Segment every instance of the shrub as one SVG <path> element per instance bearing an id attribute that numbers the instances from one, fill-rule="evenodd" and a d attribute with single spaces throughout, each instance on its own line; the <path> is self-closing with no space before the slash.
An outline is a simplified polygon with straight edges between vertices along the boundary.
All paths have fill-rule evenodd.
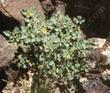
<path id="1" fill-rule="evenodd" d="M 56 14 L 48 20 L 47 20 L 43 17 L 35 12 L 33 9 L 28 9 L 30 10 L 25 10 L 21 13 L 24 15 L 25 19 L 25 25 L 21 27 L 21 29 L 16 28 L 13 32 L 11 32 L 9 36 L 9 40 L 11 43 L 22 44 L 28 47 L 28 51 L 26 52 L 20 52 L 19 61 L 20 59 L 19 66 L 21 67 L 25 67 L 27 66 L 23 64 L 27 64 L 32 66 L 38 73 L 39 77 L 43 80 L 47 80 L 48 79 L 50 81 L 58 80 L 65 81 L 71 84 L 73 84 L 73 82 L 72 82 L 75 78 L 79 79 L 81 76 L 83 74 L 89 70 L 89 66 L 88 64 L 89 60 L 87 56 L 92 48 L 92 43 L 91 41 L 82 39 L 80 34 L 80 30 L 78 24 L 78 20 L 77 23 L 73 23 L 71 19 L 69 17 L 58 13 Z M 81 19 L 80 22 L 81 24 Z"/>

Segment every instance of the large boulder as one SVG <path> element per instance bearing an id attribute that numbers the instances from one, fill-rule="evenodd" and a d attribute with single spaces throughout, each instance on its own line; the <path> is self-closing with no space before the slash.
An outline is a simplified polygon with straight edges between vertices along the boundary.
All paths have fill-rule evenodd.
<path id="1" fill-rule="evenodd" d="M 21 23 L 23 23 L 23 17 L 20 12 L 21 12 L 21 10 L 25 8 L 29 8 L 34 6 L 39 13 L 43 14 L 43 10 L 39 1 L 40 0 L 4 0 L 4 1 L 0 7 L 0 11 L 1 11 L 6 15 L 10 17 L 12 17 L 19 21 Z"/>

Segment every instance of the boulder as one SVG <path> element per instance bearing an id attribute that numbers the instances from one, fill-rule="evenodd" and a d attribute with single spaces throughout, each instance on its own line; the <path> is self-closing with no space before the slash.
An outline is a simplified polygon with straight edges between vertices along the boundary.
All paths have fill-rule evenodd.
<path id="1" fill-rule="evenodd" d="M 23 23 L 23 17 L 20 12 L 21 12 L 21 10 L 25 8 L 29 8 L 34 6 L 39 13 L 43 14 L 43 10 L 39 1 L 40 0 L 6 0 L 1 4 L 0 8 L 0 12 L 1 10 L 3 14 L 4 12 L 4 14 L 17 20 L 21 23 Z"/>
<path id="2" fill-rule="evenodd" d="M 17 48 L 9 44 L 5 38 L 1 35 L 0 36 L 0 43 L 1 41 L 0 46 L 0 67 L 2 67 L 7 65 L 14 59 L 16 50 L 17 50 Z"/>

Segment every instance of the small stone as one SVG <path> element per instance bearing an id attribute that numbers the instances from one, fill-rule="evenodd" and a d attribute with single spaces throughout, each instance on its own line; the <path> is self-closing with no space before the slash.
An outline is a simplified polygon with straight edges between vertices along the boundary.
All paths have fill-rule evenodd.
<path id="1" fill-rule="evenodd" d="M 86 79 L 88 78 L 80 78 L 79 82 L 80 81 L 82 83 L 89 81 Z"/>

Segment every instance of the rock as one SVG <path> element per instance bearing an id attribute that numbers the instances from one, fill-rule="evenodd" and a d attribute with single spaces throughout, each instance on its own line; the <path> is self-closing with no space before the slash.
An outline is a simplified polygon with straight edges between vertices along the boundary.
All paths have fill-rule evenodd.
<path id="1" fill-rule="evenodd" d="M 85 78 L 80 78 L 79 82 L 82 83 L 84 83 L 88 81 L 88 79 L 84 77 Z"/>
<path id="2" fill-rule="evenodd" d="M 94 48 L 102 48 L 106 41 L 106 39 L 98 38 L 93 38 L 95 46 L 94 44 Z"/>
<path id="3" fill-rule="evenodd" d="M 108 69 L 105 70 L 105 71 L 101 73 L 103 80 L 106 80 L 104 81 L 109 80 L 110 80 L 110 70 Z"/>
<path id="4" fill-rule="evenodd" d="M 8 43 L 6 39 L 1 35 L 0 36 L 0 43 L 1 41 L 0 46 L 0 67 L 6 66 L 8 64 L 12 61 L 15 56 L 15 53 L 17 49 L 18 48 L 14 47 Z"/>
<path id="5" fill-rule="evenodd" d="M 55 4 L 56 2 L 55 7 L 55 12 L 59 12 L 63 14 L 67 13 L 66 12 L 66 9 L 67 5 L 65 1 L 66 0 L 56 0 Z"/>
<path id="6" fill-rule="evenodd" d="M 104 50 L 100 53 L 105 56 L 106 56 L 106 60 L 105 65 L 110 65 L 110 49 L 105 49 L 107 50 Z"/>
<path id="7" fill-rule="evenodd" d="M 87 81 L 83 80 L 86 82 L 82 82 L 83 89 L 85 90 L 85 93 L 110 93 L 110 88 L 103 84 L 101 80 L 99 78 L 95 78 L 91 80 L 85 80 Z"/>
<path id="8" fill-rule="evenodd" d="M 66 9 L 67 5 L 65 0 L 41 0 L 41 4 L 44 10 L 47 17 L 50 17 L 59 12 L 63 14 L 67 13 L 66 12 Z"/>
<path id="9" fill-rule="evenodd" d="M 21 23 L 23 23 L 23 17 L 20 12 L 21 12 L 21 10 L 25 8 L 29 8 L 34 6 L 39 13 L 43 14 L 43 10 L 40 4 L 39 0 L 5 0 L 1 7 L 0 8 L 1 10 L 0 11 L 1 11 L 6 15 L 10 17 L 14 18 L 20 22 Z"/>
<path id="10" fill-rule="evenodd" d="M 94 68 L 98 65 L 99 67 L 99 65 L 104 66 L 108 65 L 109 67 L 110 63 L 110 46 L 109 42 L 105 39 L 97 38 L 93 38 L 94 42 L 93 50 L 90 56 L 90 57 L 92 61 L 90 64 L 91 66 L 92 64 L 92 68 Z"/>
<path id="11" fill-rule="evenodd" d="M 11 82 L 6 84 L 8 85 L 3 89 L 2 93 L 24 93 L 20 91 L 19 87 L 15 87 L 13 86 L 14 84 L 15 83 Z"/>
<path id="12" fill-rule="evenodd" d="M 41 0 L 41 4 L 45 12 L 50 14 L 51 13 L 53 12 L 55 8 L 52 2 L 52 0 Z"/>

